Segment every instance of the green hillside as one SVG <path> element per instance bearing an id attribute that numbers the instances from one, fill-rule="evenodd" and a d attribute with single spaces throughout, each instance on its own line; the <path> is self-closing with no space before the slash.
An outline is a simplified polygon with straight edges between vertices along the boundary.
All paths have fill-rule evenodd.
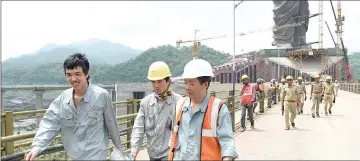
<path id="1" fill-rule="evenodd" d="M 106 64 L 91 64 L 90 70 L 91 82 L 98 84 L 113 84 L 117 82 L 146 82 L 147 71 L 150 64 L 156 61 L 165 61 L 170 67 L 172 71 L 172 75 L 175 76 L 181 75 L 184 67 L 187 62 L 192 59 L 192 51 L 191 47 L 183 47 L 178 49 L 169 45 L 165 45 L 155 48 L 151 48 L 145 51 L 136 57 L 125 62 L 114 65 Z M 31 68 L 27 68 L 27 61 L 22 61 L 23 67 L 13 68 L 8 68 L 2 72 L 2 85 L 16 85 L 20 84 L 22 85 L 33 84 L 66 84 L 65 76 L 62 67 L 62 62 L 57 62 L 41 63 L 38 65 Z M 225 54 L 204 46 L 199 46 L 199 57 L 208 60 L 211 64 L 213 66 L 222 64 L 228 61 L 229 54 Z M 31 60 L 31 54 L 27 59 Z M 62 59 L 57 57 L 53 59 Z"/>
<path id="2" fill-rule="evenodd" d="M 360 52 L 358 53 L 354 53 L 353 55 L 349 55 L 349 58 L 350 68 L 353 75 L 353 79 L 356 80 L 358 81 L 356 82 L 360 82 Z"/>

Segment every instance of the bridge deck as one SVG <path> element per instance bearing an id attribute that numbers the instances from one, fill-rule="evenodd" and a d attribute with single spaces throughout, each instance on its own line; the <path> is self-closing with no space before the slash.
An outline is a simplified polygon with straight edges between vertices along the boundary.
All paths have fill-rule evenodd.
<path id="1" fill-rule="evenodd" d="M 324 116 L 324 104 L 320 104 L 320 118 L 311 118 L 311 102 L 308 98 L 304 106 L 304 114 L 297 116 L 295 120 L 296 127 L 289 130 L 285 130 L 284 116 L 281 116 L 280 104 L 274 105 L 262 115 L 258 116 L 255 121 L 255 129 L 251 130 L 250 128 L 245 132 L 242 133 L 236 132 L 236 144 L 237 150 L 240 156 L 239 160 L 252 160 L 297 159 L 301 160 L 320 159 L 325 160 L 329 159 L 334 160 L 360 159 L 360 127 L 358 123 L 360 119 L 358 115 L 360 112 L 360 106 L 355 103 L 359 101 L 360 95 L 354 93 L 343 91 L 339 91 L 339 95 L 337 98 L 332 110 L 333 114 L 328 116 Z M 148 155 L 145 149 L 138 154 L 137 160 L 149 160 Z M 239 123 L 241 111 L 236 112 L 236 119 Z"/>

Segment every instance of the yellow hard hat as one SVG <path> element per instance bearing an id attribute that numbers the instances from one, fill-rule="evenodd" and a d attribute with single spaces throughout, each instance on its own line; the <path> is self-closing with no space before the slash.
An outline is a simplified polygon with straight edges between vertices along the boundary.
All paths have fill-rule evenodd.
<path id="1" fill-rule="evenodd" d="M 283 77 L 281 80 L 281 82 L 285 82 L 286 81 Z"/>
<path id="2" fill-rule="evenodd" d="M 288 76 L 287 75 L 286 80 L 293 80 L 292 76 Z"/>
<path id="3" fill-rule="evenodd" d="M 319 74 L 315 74 L 314 78 L 315 77 L 316 78 L 320 78 L 320 75 Z"/>
<path id="4" fill-rule="evenodd" d="M 328 77 L 327 75 L 326 80 L 331 80 L 332 79 L 329 75 Z"/>
<path id="5" fill-rule="evenodd" d="M 241 78 L 241 80 L 246 79 L 248 79 L 248 76 L 247 75 L 243 75 Z"/>
<path id="6" fill-rule="evenodd" d="M 298 80 L 302 80 L 302 77 L 298 77 Z"/>
<path id="7" fill-rule="evenodd" d="M 164 62 L 162 61 L 159 61 L 152 63 L 149 68 L 148 73 L 147 79 L 148 77 L 148 79 L 153 81 L 158 80 L 164 79 L 164 78 L 172 76 L 170 70 L 169 66 Z"/>

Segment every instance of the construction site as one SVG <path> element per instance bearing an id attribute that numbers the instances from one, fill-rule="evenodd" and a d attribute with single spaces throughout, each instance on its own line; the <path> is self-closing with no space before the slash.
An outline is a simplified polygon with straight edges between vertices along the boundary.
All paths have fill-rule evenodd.
<path id="1" fill-rule="evenodd" d="M 347 50 L 342 39 L 343 26 L 345 18 L 341 13 L 341 1 L 337 1 L 337 12 L 330 0 L 332 8 L 336 27 L 336 41 L 328 24 L 329 23 L 323 21 L 323 1 L 319 1 L 319 13 L 313 14 L 308 14 L 295 16 L 292 24 L 287 23 L 283 24 L 275 22 L 276 14 L 274 19 L 275 23 L 274 27 L 252 31 L 244 33 L 234 33 L 234 35 L 228 35 L 216 36 L 198 39 L 196 37 L 196 33 L 200 30 L 195 30 L 193 40 L 179 40 L 175 43 L 178 47 L 183 43 L 193 43 L 193 57 L 198 57 L 197 50 L 202 41 L 218 39 L 233 36 L 235 41 L 235 36 L 240 36 L 247 35 L 258 32 L 268 31 L 272 30 L 275 36 L 277 32 L 287 33 L 290 29 L 295 30 L 290 45 L 278 43 L 272 45 L 278 47 L 275 49 L 263 49 L 247 53 L 243 53 L 239 55 L 235 55 L 235 46 L 233 56 L 229 57 L 229 62 L 213 68 L 214 75 L 213 82 L 220 83 L 240 83 L 240 79 L 243 74 L 248 75 L 251 82 L 255 82 L 257 78 L 261 78 L 267 81 L 274 79 L 279 81 L 289 75 L 295 78 L 301 76 L 304 80 L 308 82 L 312 81 L 315 74 L 319 74 L 323 76 L 331 76 L 332 80 L 336 80 L 340 82 L 354 82 L 350 70 L 347 54 Z M 319 21 L 318 29 L 319 33 L 317 42 L 306 42 L 306 32 L 309 19 L 314 17 L 318 17 Z M 326 24 L 327 29 L 331 36 L 334 46 L 325 48 L 323 45 L 323 32 L 324 28 L 323 24 Z M 285 8 L 287 2 L 282 2 L 275 8 L 292 11 L 291 8 Z M 298 31 L 298 29 L 305 25 L 306 31 Z M 311 46 L 316 45 L 318 46 L 315 48 Z M 240 1 L 236 6 L 244 1 Z M 295 39 L 299 39 L 297 43 Z M 302 34 L 303 36 L 298 36 Z"/>

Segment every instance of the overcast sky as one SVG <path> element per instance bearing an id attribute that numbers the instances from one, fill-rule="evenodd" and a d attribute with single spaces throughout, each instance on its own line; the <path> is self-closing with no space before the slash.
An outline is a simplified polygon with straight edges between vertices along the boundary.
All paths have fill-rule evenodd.
<path id="1" fill-rule="evenodd" d="M 108 40 L 126 45 L 136 49 L 145 50 L 149 48 L 167 44 L 175 45 L 176 40 L 181 39 L 186 40 L 193 39 L 194 29 L 199 29 L 198 38 L 228 34 L 232 34 L 233 26 L 232 1 L 224 1 L 220 2 L 206 1 L 193 2 L 189 1 L 157 1 L 141 2 L 109 1 L 105 2 L 95 1 L 82 2 L 60 1 L 32 1 L 26 2 L 22 1 L 3 1 L 2 6 L 2 60 L 23 54 L 32 53 L 48 43 L 67 44 L 76 41 L 96 38 Z M 242 32 L 271 27 L 273 24 L 272 1 L 246 1 L 236 8 L 236 32 Z M 360 37 L 360 8 L 360 2 L 352 1 L 343 1 L 342 6 L 345 17 L 343 39 L 350 52 L 360 51 L 360 46 L 358 42 Z M 248 51 L 267 48 L 272 48 L 272 31 L 267 31 L 236 38 L 236 53 L 240 54 L 241 50 Z M 205 41 L 201 43 L 218 50 L 232 53 L 232 37 Z M 318 41 L 318 16 L 310 20 L 309 30 L 307 34 L 307 42 Z M 328 21 L 334 35 L 335 23 L 329 0 L 324 2 L 324 21 Z M 333 42 L 324 23 L 324 47 L 333 47 Z M 310 13 L 318 13 L 318 1 L 310 1 Z M 337 2 L 333 0 L 333 4 L 337 7 Z M 317 44 L 312 47 L 318 48 Z"/>

